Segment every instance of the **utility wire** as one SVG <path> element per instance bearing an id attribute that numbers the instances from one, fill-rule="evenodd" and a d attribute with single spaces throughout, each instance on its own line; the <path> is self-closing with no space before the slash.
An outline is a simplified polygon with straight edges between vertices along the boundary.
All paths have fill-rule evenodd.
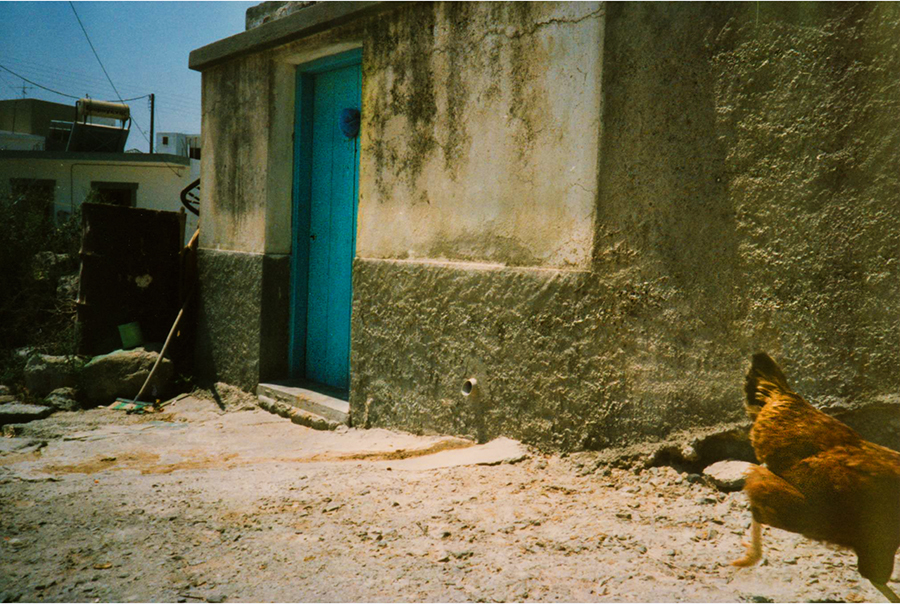
<path id="1" fill-rule="evenodd" d="M 0 64 L 0 68 L 30 84 L 42 89 L 68 98 L 79 99 L 82 97 L 60 92 L 35 82 L 17 73 Z M 125 99 L 118 99 L 121 103 L 138 100 L 145 98 L 149 98 L 150 94 L 146 94 L 141 96 Z"/>
<path id="2" fill-rule="evenodd" d="M 72 9 L 89 45 L 97 60 L 110 85 L 113 89 L 120 102 L 124 103 L 121 95 L 116 88 L 91 41 L 89 36 L 75 8 L 74 3 L 70 0 L 69 4 Z M 144 139 L 150 144 L 150 140 L 138 122 L 132 118 L 132 122 L 133 122 Z"/>
<path id="3" fill-rule="evenodd" d="M 89 89 L 98 87 L 100 82 L 106 83 L 105 78 L 98 78 L 72 70 L 61 70 L 29 61 L 25 61 L 11 56 L 0 53 L 0 63 L 20 74 L 38 81 L 50 81 L 46 86 L 52 86 L 57 89 L 62 90 L 85 87 Z M 186 107 L 195 107 L 200 104 L 197 99 L 178 95 L 167 91 L 166 99 L 184 99 L 180 102 Z M 139 98 L 139 90 L 145 86 L 126 85 L 124 86 L 120 83 L 117 87 L 121 94 L 131 92 L 132 96 Z M 55 81 L 59 81 L 61 85 L 56 85 Z M 22 65 L 21 69 L 18 65 Z"/>
<path id="4" fill-rule="evenodd" d="M 70 0 L 69 4 L 90 47 L 107 80 L 121 103 L 127 102 L 118 91 L 101 60 L 92 42 L 88 33 L 75 8 L 74 3 Z M 65 97 L 79 99 L 80 97 L 66 94 L 35 83 L 1 65 L 1 68 L 29 83 L 48 91 Z M 148 136 L 141 127 L 136 120 L 132 117 L 132 121 L 146 142 L 150 143 Z M 135 97 L 127 100 L 131 101 L 149 97 L 151 95 L 147 94 L 139 97 Z M 174 168 L 167 163 L 165 164 L 174 172 Z"/>
<path id="5" fill-rule="evenodd" d="M 66 97 L 76 99 L 80 99 L 81 97 L 71 95 L 54 90 L 42 85 L 32 81 L 26 78 L 2 65 L 0 65 L 0 68 L 21 79 L 24 81 L 44 90 Z"/>
<path id="6" fill-rule="evenodd" d="M 20 91 L 14 86 L 7 81 L 6 77 L 2 77 L 4 78 L 1 78 L 5 84 L 15 91 L 17 93 Z"/>
<path id="7" fill-rule="evenodd" d="M 23 61 L 10 56 L 0 53 L 0 65 L 15 74 L 17 78 L 24 78 L 30 82 L 40 82 L 47 81 L 47 84 L 41 84 L 42 89 L 49 89 L 54 91 L 61 91 L 81 88 L 87 90 L 97 88 L 104 79 L 92 77 L 82 73 L 56 70 L 27 61 Z M 157 109 L 187 117 L 194 121 L 199 115 L 199 100 L 186 97 L 167 91 L 161 99 L 157 99 L 156 105 Z M 133 96 L 122 101 L 125 102 L 147 98 L 149 94 L 140 95 L 138 86 L 127 86 L 123 87 L 120 83 L 117 87 L 120 93 L 125 93 L 129 88 Z M 24 69 L 18 67 L 17 63 L 22 63 Z M 61 85 L 57 85 L 55 81 L 59 81 Z M 75 95 L 68 95 L 69 99 Z M 11 61 L 13 66 L 9 67 Z"/>
<path id="8" fill-rule="evenodd" d="M 72 9 L 89 45 L 103 72 L 120 101 L 121 101 L 121 96 L 116 88 L 102 62 L 90 39 L 90 38 L 75 8 L 74 3 L 70 0 L 69 4 Z"/>

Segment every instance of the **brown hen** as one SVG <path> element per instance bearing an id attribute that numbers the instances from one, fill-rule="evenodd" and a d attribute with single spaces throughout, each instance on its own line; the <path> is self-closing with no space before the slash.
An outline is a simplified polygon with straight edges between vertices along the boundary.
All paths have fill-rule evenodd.
<path id="1" fill-rule="evenodd" d="M 761 524 L 767 525 L 853 549 L 857 555 L 859 572 L 892 602 L 900 602 L 900 598 L 886 585 L 892 574 L 895 553 L 900 543 L 900 453 L 866 441 L 851 428 L 818 410 L 789 388 L 786 378 L 776 363 L 765 352 L 754 355 L 745 385 L 747 410 L 754 422 L 749 436 L 757 458 L 763 466 L 753 466 L 747 473 L 744 490 L 748 496 L 752 513 L 751 540 L 744 557 L 731 563 L 737 566 L 750 566 L 762 558 Z"/>

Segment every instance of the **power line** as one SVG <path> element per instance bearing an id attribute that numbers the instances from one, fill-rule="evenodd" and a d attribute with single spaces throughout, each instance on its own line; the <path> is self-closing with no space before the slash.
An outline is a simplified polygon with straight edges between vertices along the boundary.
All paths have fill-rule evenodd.
<path id="1" fill-rule="evenodd" d="M 69 3 L 92 51 L 108 81 L 114 92 L 115 92 L 119 102 L 124 103 L 121 95 L 116 88 L 112 80 L 104 66 L 79 16 L 78 15 L 73 2 L 70 0 Z M 137 121 L 132 118 L 132 121 L 145 140 L 149 144 L 150 142 L 148 137 Z"/>
<path id="2" fill-rule="evenodd" d="M 5 84 L 11 88 L 15 93 L 18 93 L 18 89 L 7 81 L 6 77 L 5 76 L 1 78 Z"/>
<path id="3" fill-rule="evenodd" d="M 0 64 L 19 78 L 24 78 L 32 82 L 42 82 L 41 87 L 55 92 L 82 88 L 88 90 L 95 88 L 102 79 L 86 76 L 80 72 L 64 72 L 44 66 L 29 65 L 30 61 L 25 61 L 0 53 Z M 200 115 L 200 99 L 192 99 L 167 90 L 162 97 L 157 99 L 157 109 L 174 113 L 195 119 Z M 124 93 L 126 88 L 132 91 L 132 97 L 122 101 L 138 100 L 150 96 L 146 94 L 140 94 L 140 88 L 133 86 L 121 86 L 117 88 Z M 22 64 L 22 68 L 18 68 L 18 64 Z M 69 94 L 70 98 L 76 96 Z"/>
<path id="4" fill-rule="evenodd" d="M 101 86 L 105 89 L 108 83 L 103 77 L 94 77 L 71 71 L 62 72 L 46 65 L 38 65 L 23 61 L 4 55 L 0 55 L 0 62 L 18 73 L 59 90 L 83 89 L 88 90 L 97 88 Z M 124 93 L 126 87 L 119 88 Z"/>
<path id="5" fill-rule="evenodd" d="M 6 65 L 8 69 L 15 70 L 19 76 L 30 78 L 37 81 L 45 82 L 45 86 L 60 90 L 79 88 L 87 86 L 88 89 L 97 87 L 99 82 L 106 82 L 101 78 L 95 78 L 82 73 L 70 70 L 63 71 L 43 65 L 38 65 L 28 61 L 23 61 L 7 55 L 0 54 L 0 64 Z M 171 92 L 166 92 L 167 99 L 174 100 L 174 103 L 188 107 L 194 107 L 199 106 L 200 100 L 177 95 Z M 139 91 L 146 87 L 142 85 L 128 85 L 122 86 L 120 82 L 118 89 L 123 93 L 132 91 L 132 96 L 139 98 L 146 95 L 139 95 Z M 56 81 L 60 81 L 60 85 L 54 85 Z"/>
<path id="6" fill-rule="evenodd" d="M 102 62 L 90 39 L 90 38 L 75 8 L 74 3 L 70 0 L 69 4 L 72 9 L 81 28 L 92 51 L 108 81 L 121 102 L 121 96 L 116 88 Z"/>
<path id="7" fill-rule="evenodd" d="M 103 78 L 99 78 L 91 74 L 81 71 L 75 69 L 67 68 L 63 70 L 55 68 L 45 62 L 39 62 L 13 55 L 0 51 L 0 62 L 7 64 L 19 64 L 25 67 L 32 69 L 55 72 L 59 74 L 79 76 L 84 79 L 103 81 Z M 123 86 L 121 81 L 118 87 L 121 90 L 128 88 L 142 87 L 142 84 L 135 84 L 132 82 L 127 82 Z M 176 93 L 170 93 L 169 96 L 174 97 L 180 97 L 185 100 L 192 101 L 197 100 L 194 96 L 180 95 Z"/>
<path id="8" fill-rule="evenodd" d="M 80 99 L 82 97 L 60 92 L 35 82 L 17 73 L 0 64 L 0 68 L 32 85 L 52 93 L 67 97 L 67 98 Z M 150 97 L 149 93 L 141 96 L 125 99 L 119 99 L 120 102 L 125 102 L 138 100 Z"/>
<path id="9" fill-rule="evenodd" d="M 157 110 L 167 115 L 179 115 L 187 119 L 194 120 L 198 115 L 199 111 L 196 109 L 187 109 L 177 103 L 171 103 L 164 99 L 157 102 Z M 52 88 L 36 82 L 1 64 L 0 68 L 12 75 L 41 89 L 73 99 L 78 99 L 82 97 L 60 92 Z M 18 96 L 21 90 L 8 82 L 4 77 L 3 79 L 4 84 L 12 90 L 14 94 Z M 122 102 L 129 102 L 149 98 L 149 94 L 143 95 L 126 99 L 122 99 Z M 134 109 L 143 109 L 143 107 L 139 106 Z M 145 135 L 145 140 L 149 141 Z"/>
<path id="10" fill-rule="evenodd" d="M 52 93 L 62 96 L 75 99 L 79 99 L 82 97 L 71 95 L 57 91 L 32 81 L 26 78 L 2 65 L 0 65 L 0 69 L 2 69 L 19 78 L 37 87 Z"/>
<path id="11" fill-rule="evenodd" d="M 138 100 L 149 97 L 149 94 L 139 96 L 127 99 L 123 99 L 102 62 L 92 42 L 88 33 L 75 8 L 74 4 L 70 1 L 69 3 L 85 37 L 107 80 L 121 103 Z M 2 65 L 0 65 L 2 69 L 17 77 L 42 89 L 55 94 L 69 98 L 79 99 L 80 96 L 70 95 L 37 83 L 21 75 Z M 170 111 L 184 115 L 186 113 L 178 110 L 179 104 L 183 110 L 186 103 L 181 103 L 176 99 L 174 103 L 164 103 L 171 107 Z M 132 121 L 146 142 L 150 143 L 148 136 L 132 115 Z M 42 65 L 40 71 L 61 73 L 58 70 L 48 69 Z M 191 112 L 190 117 L 192 118 L 196 116 L 195 105 L 188 108 Z M 28 61 L 23 61 L 8 57 L 18 63 L 29 63 L 36 65 L 35 63 Z M 90 76 L 89 79 L 96 79 Z"/>

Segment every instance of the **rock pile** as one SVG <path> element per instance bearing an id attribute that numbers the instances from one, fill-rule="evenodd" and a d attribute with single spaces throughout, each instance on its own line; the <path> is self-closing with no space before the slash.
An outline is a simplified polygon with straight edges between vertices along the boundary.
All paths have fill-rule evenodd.
<path id="1" fill-rule="evenodd" d="M 89 359 L 73 355 L 59 356 L 32 353 L 25 366 L 24 381 L 26 392 L 16 394 L 8 386 L 0 385 L 0 425 L 22 423 L 46 417 L 56 411 L 74 411 L 113 403 L 118 398 L 135 399 L 159 357 L 158 352 L 144 348 L 119 350 Z M 166 395 L 174 373 L 174 363 L 164 357 L 142 396 L 144 402 L 154 401 Z M 24 404 L 23 399 L 29 401 L 39 399 L 42 404 Z"/>

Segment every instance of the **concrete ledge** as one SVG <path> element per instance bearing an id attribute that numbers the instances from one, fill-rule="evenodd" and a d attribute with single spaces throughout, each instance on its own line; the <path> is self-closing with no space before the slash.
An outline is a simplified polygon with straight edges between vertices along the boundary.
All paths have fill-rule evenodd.
<path id="1" fill-rule="evenodd" d="M 293 423 L 318 430 L 334 430 L 346 424 L 334 421 L 292 406 L 286 403 L 280 402 L 261 394 L 258 398 L 258 406 L 264 410 L 288 419 Z"/>
<path id="2" fill-rule="evenodd" d="M 313 391 L 290 383 L 261 383 L 257 388 L 257 395 L 261 400 L 264 398 L 289 405 L 298 409 L 320 416 L 325 419 L 345 425 L 349 425 L 349 417 L 350 407 L 348 402 L 329 394 Z M 338 394 L 336 391 L 331 394 Z"/>
<path id="3" fill-rule="evenodd" d="M 397 6 L 396 4 L 377 1 L 363 1 L 359 2 L 327 2 L 319 3 L 282 18 L 267 23 L 192 51 L 189 56 L 189 69 L 202 71 L 219 63 L 244 55 L 265 50 L 336 27 L 356 19 Z"/>
<path id="4" fill-rule="evenodd" d="M 0 159 L 18 159 L 55 161 L 64 160 L 77 160 L 81 162 L 114 162 L 145 164 L 176 164 L 180 167 L 190 167 L 190 158 L 169 154 L 90 152 L 40 151 L 0 150 Z"/>

